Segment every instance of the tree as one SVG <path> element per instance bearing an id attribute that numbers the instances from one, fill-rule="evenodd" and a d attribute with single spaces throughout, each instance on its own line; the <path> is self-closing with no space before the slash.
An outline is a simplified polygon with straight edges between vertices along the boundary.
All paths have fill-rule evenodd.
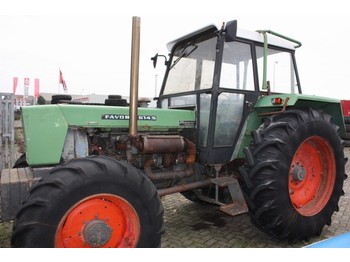
<path id="1" fill-rule="evenodd" d="M 45 105 L 46 103 L 46 101 L 44 97 L 40 95 L 38 98 L 37 103 L 39 105 Z"/>

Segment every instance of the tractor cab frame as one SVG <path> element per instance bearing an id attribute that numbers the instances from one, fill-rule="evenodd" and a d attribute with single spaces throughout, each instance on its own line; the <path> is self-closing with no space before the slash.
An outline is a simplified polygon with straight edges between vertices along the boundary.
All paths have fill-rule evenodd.
<path id="1" fill-rule="evenodd" d="M 267 42 L 266 32 L 271 33 L 271 31 L 249 32 L 237 28 L 237 21 L 230 21 L 220 29 L 213 25 L 204 28 L 171 42 L 167 46 L 170 52 L 169 59 L 166 63 L 167 67 L 158 102 L 158 108 L 168 108 L 195 109 L 197 113 L 196 118 L 197 127 L 195 133 L 199 163 L 212 164 L 226 163 L 237 158 L 239 144 L 246 128 L 247 119 L 259 97 L 271 92 L 302 93 L 295 58 L 295 47 L 290 43 L 295 41 L 289 38 L 276 34 Z"/>

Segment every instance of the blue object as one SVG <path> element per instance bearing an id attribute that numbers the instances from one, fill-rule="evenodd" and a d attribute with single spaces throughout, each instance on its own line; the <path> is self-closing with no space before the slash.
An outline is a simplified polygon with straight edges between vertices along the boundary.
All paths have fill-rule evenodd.
<path id="1" fill-rule="evenodd" d="M 350 232 L 349 232 L 333 237 L 311 244 L 307 246 L 304 247 L 309 248 L 350 248 Z"/>

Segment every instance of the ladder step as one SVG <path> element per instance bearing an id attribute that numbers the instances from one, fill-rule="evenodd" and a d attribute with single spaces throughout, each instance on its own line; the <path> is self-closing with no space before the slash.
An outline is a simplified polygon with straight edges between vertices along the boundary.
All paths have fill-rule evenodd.
<path id="1" fill-rule="evenodd" d="M 238 182 L 236 178 L 230 177 L 218 177 L 220 178 L 211 179 L 211 182 L 214 184 L 218 185 L 220 187 L 225 187 L 231 184 L 235 184 L 234 183 Z"/>
<path id="2" fill-rule="evenodd" d="M 231 216 L 233 216 L 248 212 L 248 208 L 245 202 L 241 203 L 236 202 L 229 204 L 220 206 L 219 210 Z"/>
<path id="3" fill-rule="evenodd" d="M 220 178 L 212 179 L 211 182 L 220 187 L 227 187 L 230 193 L 232 199 L 232 203 L 224 205 L 221 205 L 219 209 L 223 212 L 230 215 L 231 216 L 233 216 L 248 212 L 248 207 L 245 200 L 241 189 L 239 183 L 237 179 L 232 177 L 218 177 Z"/>

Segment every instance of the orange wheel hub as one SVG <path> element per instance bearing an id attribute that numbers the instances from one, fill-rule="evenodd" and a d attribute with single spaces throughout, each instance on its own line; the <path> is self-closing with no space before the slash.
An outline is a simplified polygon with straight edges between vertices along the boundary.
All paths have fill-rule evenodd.
<path id="1" fill-rule="evenodd" d="M 328 141 L 321 137 L 317 136 L 312 136 L 304 141 L 297 150 L 294 156 L 290 167 L 289 176 L 289 192 L 290 198 L 295 208 L 301 215 L 308 216 L 312 216 L 320 212 L 328 202 L 331 196 L 335 182 L 336 174 L 335 158 L 333 150 Z"/>
<path id="2" fill-rule="evenodd" d="M 68 248 L 79 247 L 119 247 L 123 248 L 128 247 L 136 247 L 140 233 L 140 224 L 138 215 L 130 203 L 124 199 L 115 195 L 105 194 L 97 194 L 84 199 L 79 202 L 67 212 L 61 221 L 56 232 L 55 243 L 55 247 L 64 247 Z"/>

